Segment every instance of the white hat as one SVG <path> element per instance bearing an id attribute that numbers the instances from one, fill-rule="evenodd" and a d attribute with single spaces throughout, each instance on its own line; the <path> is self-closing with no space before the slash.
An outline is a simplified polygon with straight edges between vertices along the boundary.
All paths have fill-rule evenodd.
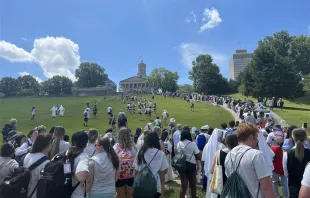
<path id="1" fill-rule="evenodd" d="M 201 130 L 208 130 L 209 128 L 209 126 L 207 125 L 205 125 L 201 127 Z"/>
<path id="2" fill-rule="evenodd" d="M 175 119 L 173 117 L 172 119 L 171 117 L 170 122 L 175 123 Z"/>

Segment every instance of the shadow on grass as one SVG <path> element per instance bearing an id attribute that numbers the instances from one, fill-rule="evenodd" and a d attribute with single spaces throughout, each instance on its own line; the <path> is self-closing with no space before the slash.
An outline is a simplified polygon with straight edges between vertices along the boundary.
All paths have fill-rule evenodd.
<path id="1" fill-rule="evenodd" d="M 283 109 L 288 110 L 292 110 L 305 111 L 310 111 L 310 109 L 306 108 L 302 108 L 292 107 L 283 107 Z"/>

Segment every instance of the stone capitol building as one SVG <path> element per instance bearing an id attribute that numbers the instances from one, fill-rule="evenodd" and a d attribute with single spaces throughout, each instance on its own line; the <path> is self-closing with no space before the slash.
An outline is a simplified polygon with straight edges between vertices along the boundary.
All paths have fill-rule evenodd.
<path id="1" fill-rule="evenodd" d="M 146 64 L 145 64 L 142 59 L 141 61 L 138 65 L 138 71 L 137 76 L 134 76 L 120 81 L 119 86 L 119 91 L 122 92 L 131 92 L 138 93 L 147 92 L 149 93 L 153 91 L 152 86 L 149 85 L 146 81 L 147 76 L 146 73 Z"/>

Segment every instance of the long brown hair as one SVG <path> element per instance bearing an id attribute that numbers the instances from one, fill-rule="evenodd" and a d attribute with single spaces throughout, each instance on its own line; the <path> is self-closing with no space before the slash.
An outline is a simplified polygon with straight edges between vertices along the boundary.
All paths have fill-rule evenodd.
<path id="1" fill-rule="evenodd" d="M 116 153 L 112 147 L 110 141 L 110 139 L 108 138 L 100 138 L 102 137 L 98 138 L 97 143 L 98 141 L 99 146 L 102 146 L 105 152 L 107 152 L 108 158 L 110 159 L 112 164 L 113 164 L 113 166 L 117 171 L 119 168 L 119 159 Z"/>
<path id="2" fill-rule="evenodd" d="M 33 144 L 31 151 L 31 153 L 36 153 L 41 152 L 45 149 L 50 145 L 51 137 L 52 139 L 51 135 L 43 134 L 39 134 L 36 140 Z"/>
<path id="3" fill-rule="evenodd" d="M 51 144 L 51 149 L 49 153 L 49 158 L 51 159 L 56 155 L 59 153 L 59 147 L 61 138 L 64 137 L 65 133 L 65 131 L 64 127 L 60 126 L 56 126 L 54 130 L 53 137 Z"/>
<path id="4" fill-rule="evenodd" d="M 72 145 L 69 149 L 68 156 L 68 158 L 72 160 L 76 158 L 77 156 L 83 152 L 85 147 L 86 147 L 88 140 L 88 136 L 86 132 L 82 130 L 81 131 L 75 132 L 72 136 L 71 141 L 72 139 Z"/>
<path id="5" fill-rule="evenodd" d="M 123 149 L 129 149 L 131 150 L 134 145 L 133 141 L 132 140 L 130 135 L 130 131 L 126 128 L 121 128 L 119 132 L 118 139 L 119 146 Z"/>
<path id="6" fill-rule="evenodd" d="M 292 133 L 292 137 L 295 143 L 296 148 L 295 149 L 295 158 L 296 158 L 301 162 L 303 161 L 304 157 L 304 142 L 307 138 L 307 134 L 305 130 L 300 128 L 295 128 Z"/>

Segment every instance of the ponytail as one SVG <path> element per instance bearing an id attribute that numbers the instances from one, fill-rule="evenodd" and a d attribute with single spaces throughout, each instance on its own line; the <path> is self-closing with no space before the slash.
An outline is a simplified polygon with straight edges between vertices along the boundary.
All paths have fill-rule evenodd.
<path id="1" fill-rule="evenodd" d="M 108 156 L 112 163 L 114 168 L 117 170 L 119 169 L 119 158 L 114 150 L 111 146 L 110 144 L 108 151 L 106 151 L 108 155 Z"/>
<path id="2" fill-rule="evenodd" d="M 76 146 L 71 146 L 68 151 L 68 157 L 70 160 L 74 160 L 76 157 L 82 153 L 84 149 L 82 148 L 80 148 Z"/>
<path id="3" fill-rule="evenodd" d="M 296 158 L 301 162 L 303 161 L 304 157 L 304 142 L 299 140 L 297 140 L 296 145 L 295 154 L 295 158 Z"/>

